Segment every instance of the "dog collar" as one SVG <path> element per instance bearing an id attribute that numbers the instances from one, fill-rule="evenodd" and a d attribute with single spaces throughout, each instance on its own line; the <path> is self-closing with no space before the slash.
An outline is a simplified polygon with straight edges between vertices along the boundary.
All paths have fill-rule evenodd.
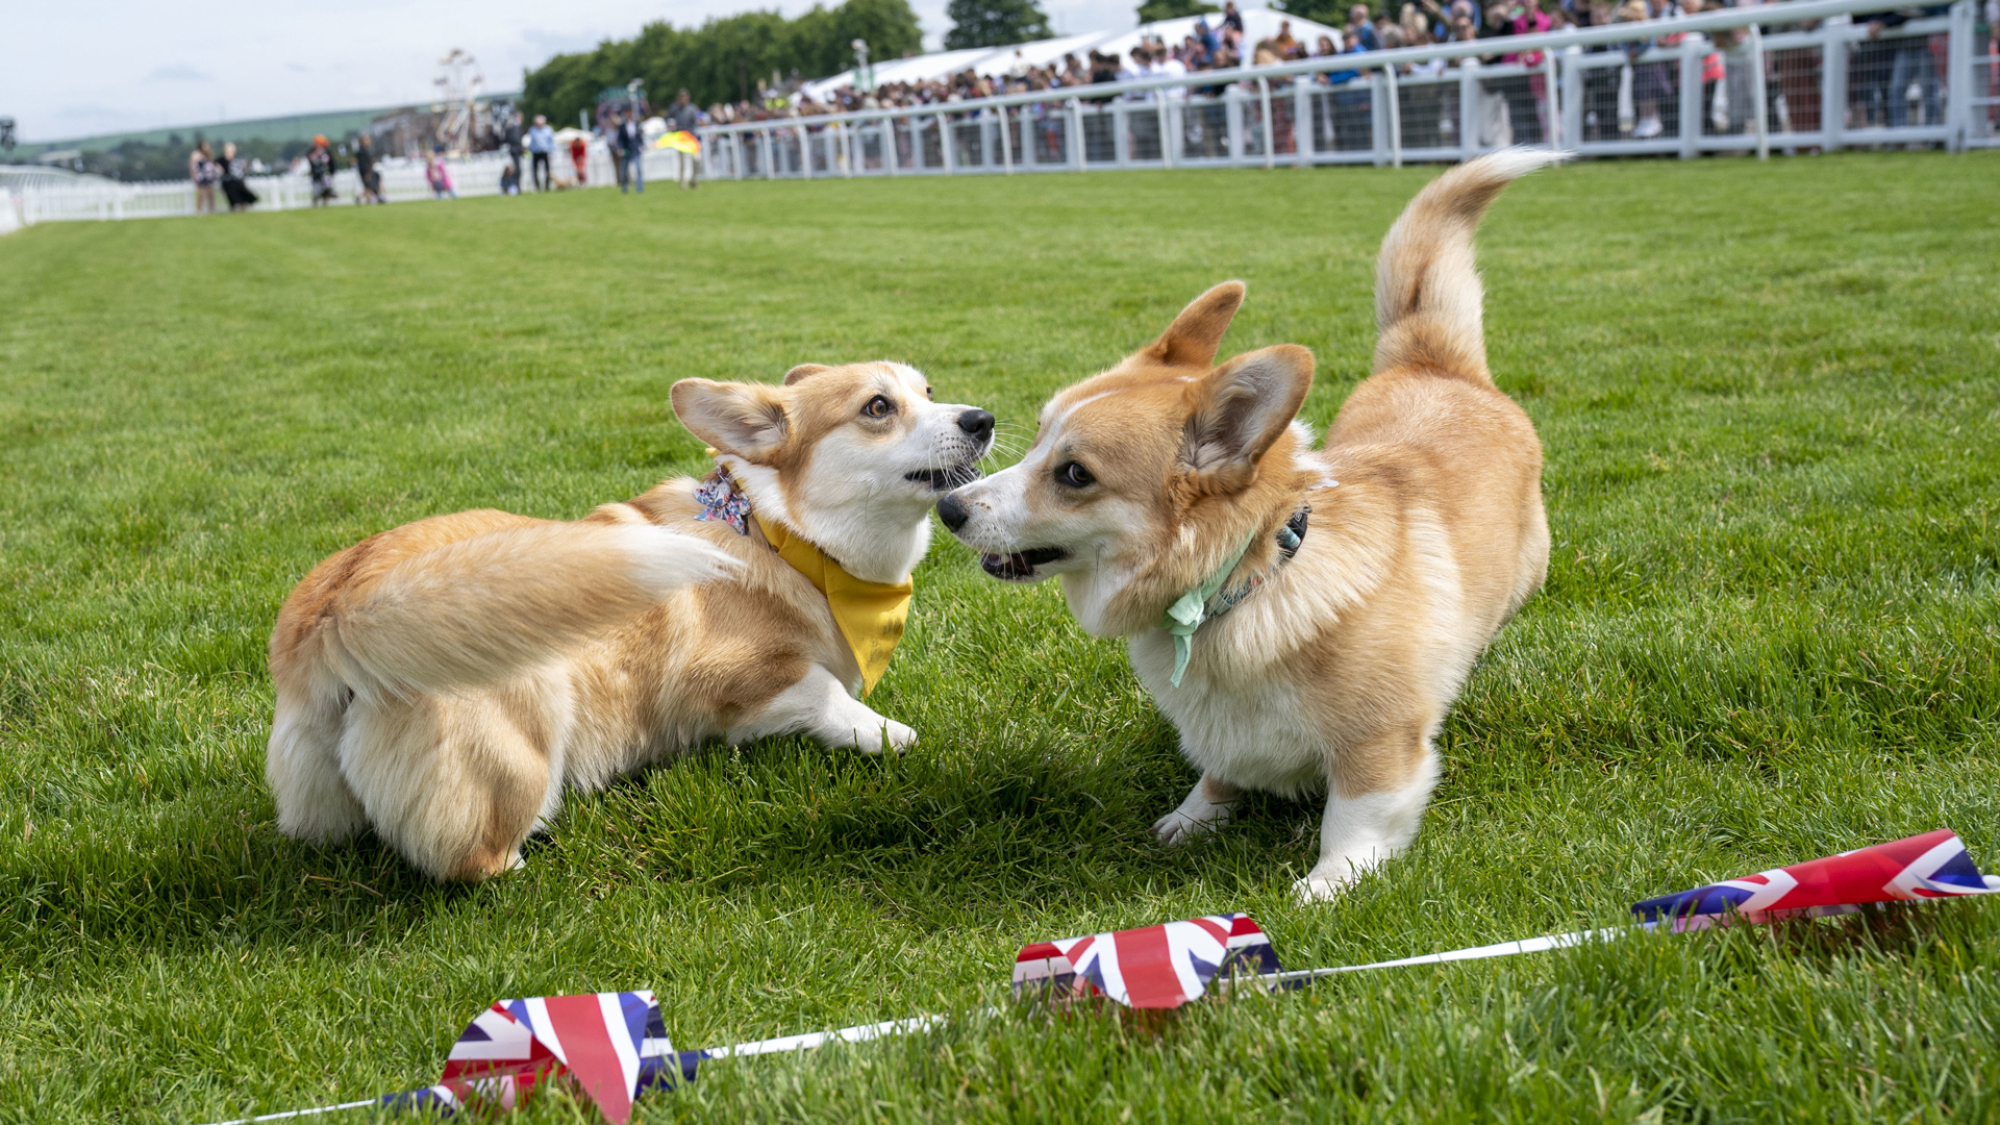
<path id="1" fill-rule="evenodd" d="M 1168 607 L 1160 626 L 1174 637 L 1175 661 L 1170 681 L 1173 687 L 1179 687 L 1191 657 L 1192 636 L 1204 622 L 1227 613 L 1263 584 L 1297 554 L 1307 529 L 1310 504 L 1302 505 L 1276 533 L 1279 556 L 1270 566 L 1235 585 L 1225 588 L 1228 578 L 1257 539 L 1257 533 L 1253 531 L 1225 563 L 1194 589 L 1189 590 Z"/>
<path id="2" fill-rule="evenodd" d="M 810 541 L 781 524 L 764 520 L 752 511 L 748 496 L 720 465 L 713 474 L 698 486 L 694 495 L 701 508 L 696 519 L 724 522 L 746 537 L 750 520 L 754 520 L 772 550 L 825 596 L 834 620 L 863 674 L 863 696 L 870 694 L 882 675 L 904 631 L 913 594 L 913 581 L 882 583 L 856 578 Z"/>

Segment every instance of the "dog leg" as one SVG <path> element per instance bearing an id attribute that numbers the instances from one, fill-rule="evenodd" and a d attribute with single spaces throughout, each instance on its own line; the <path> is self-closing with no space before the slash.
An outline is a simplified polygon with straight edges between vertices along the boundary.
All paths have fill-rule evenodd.
<path id="1" fill-rule="evenodd" d="M 418 868 L 437 879 L 475 882 L 523 866 L 520 846 L 550 806 L 550 790 L 556 781 L 548 750 L 523 727 L 508 700 L 487 692 L 467 697 L 395 699 L 372 705 L 357 702 L 342 750 L 342 768 L 350 786 L 361 799 L 378 833 Z"/>
<path id="2" fill-rule="evenodd" d="M 1403 850 L 1414 838 L 1438 775 L 1437 757 L 1425 737 L 1421 745 L 1422 756 L 1408 780 L 1399 788 L 1382 788 L 1352 796 L 1336 771 L 1323 816 L 1320 858 L 1307 876 L 1294 884 L 1294 894 L 1301 903 L 1331 900 L 1371 869 Z"/>
<path id="3" fill-rule="evenodd" d="M 1234 806 L 1242 796 L 1241 789 L 1211 774 L 1204 774 L 1179 807 L 1152 825 L 1153 836 L 1163 845 L 1176 846 L 1225 827 L 1232 818 Z"/>
<path id="4" fill-rule="evenodd" d="M 331 692 L 318 699 L 280 688 L 267 758 L 267 779 L 274 797 L 281 834 L 318 845 L 347 839 L 368 826 L 365 811 L 340 772 L 339 755 L 345 700 Z"/>
<path id="5" fill-rule="evenodd" d="M 820 665 L 812 665 L 800 680 L 779 694 L 754 718 L 725 732 L 725 741 L 733 744 L 773 735 L 803 733 L 830 747 L 854 746 L 868 753 L 879 753 L 884 742 L 895 751 L 904 751 L 918 740 L 914 729 L 880 715 L 852 696 L 835 676 Z"/>

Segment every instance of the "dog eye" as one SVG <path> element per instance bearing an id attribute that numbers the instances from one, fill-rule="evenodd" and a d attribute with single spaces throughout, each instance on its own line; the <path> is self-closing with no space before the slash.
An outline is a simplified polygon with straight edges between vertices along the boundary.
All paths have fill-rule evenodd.
<path id="1" fill-rule="evenodd" d="M 863 415 L 872 418 L 881 418 L 893 413 L 895 409 L 894 405 L 884 396 L 877 395 L 864 406 L 862 411 Z"/>
<path id="2" fill-rule="evenodd" d="M 1057 481 L 1072 488 L 1084 488 L 1096 482 L 1094 475 L 1078 462 L 1070 461 L 1057 470 Z"/>
<path id="3" fill-rule="evenodd" d="M 925 395 L 928 400 L 934 400 L 934 398 L 931 387 L 927 386 L 925 389 Z"/>

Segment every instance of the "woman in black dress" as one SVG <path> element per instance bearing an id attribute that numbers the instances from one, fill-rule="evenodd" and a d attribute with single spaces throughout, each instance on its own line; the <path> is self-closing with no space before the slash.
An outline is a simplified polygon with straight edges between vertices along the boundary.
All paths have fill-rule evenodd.
<path id="1" fill-rule="evenodd" d="M 247 161 L 238 155 L 236 146 L 231 142 L 225 143 L 220 164 L 222 188 L 230 210 L 234 212 L 245 210 L 258 201 L 259 197 L 246 186 L 245 175 Z"/>

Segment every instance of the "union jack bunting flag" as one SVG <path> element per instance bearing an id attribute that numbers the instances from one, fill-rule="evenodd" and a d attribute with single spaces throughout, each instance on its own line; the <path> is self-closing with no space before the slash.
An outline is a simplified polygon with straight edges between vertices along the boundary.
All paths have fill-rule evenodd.
<path id="1" fill-rule="evenodd" d="M 1753 923 L 1794 915 L 1820 916 L 1855 912 L 1861 904 L 1982 894 L 2000 893 L 2000 877 L 1981 875 L 1954 831 L 1940 830 L 1640 902 L 1631 909 L 1644 922 L 1670 919 L 1676 931 L 1699 929 L 1734 918 Z"/>
<path id="2" fill-rule="evenodd" d="M 1204 994 L 1209 983 L 1224 970 L 1260 975 L 1281 972 L 1281 965 L 1265 934 L 1250 916 L 1238 913 L 1203 917 L 1134 929 L 1030 944 L 1018 952 L 1012 984 L 1017 998 L 1031 991 L 1065 993 L 1074 996 L 1101 995 L 1133 1008 L 1173 1009 Z"/>
<path id="3" fill-rule="evenodd" d="M 452 1047 L 438 1085 L 381 1098 L 384 1107 L 453 1111 L 468 1105 L 513 1109 L 546 1082 L 563 1076 L 614 1125 L 623 1125 L 630 1120 L 633 1100 L 650 1065 L 657 1073 L 660 1060 L 674 1055 L 652 992 L 633 991 L 499 1001 L 475 1017 Z"/>

